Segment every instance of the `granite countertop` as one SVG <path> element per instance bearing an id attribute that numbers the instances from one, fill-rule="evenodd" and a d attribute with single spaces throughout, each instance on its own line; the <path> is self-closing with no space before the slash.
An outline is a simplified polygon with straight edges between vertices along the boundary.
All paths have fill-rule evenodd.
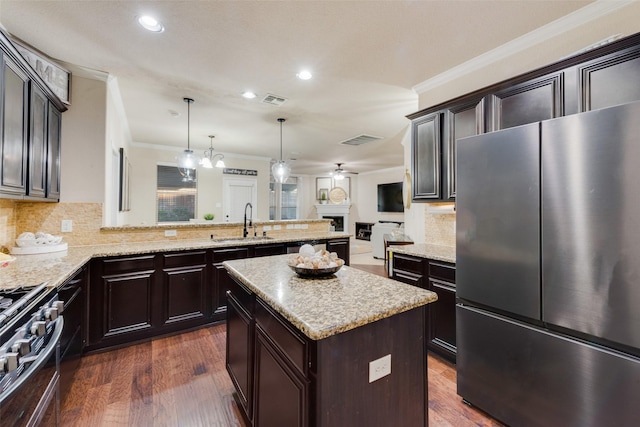
<path id="1" fill-rule="evenodd" d="M 443 261 L 451 263 L 456 263 L 456 250 L 455 246 L 446 246 L 430 244 L 412 244 L 414 245 L 390 246 L 389 250 L 394 253 L 399 253 L 435 260 Z"/>
<path id="2" fill-rule="evenodd" d="M 310 279 L 300 277 L 287 266 L 289 254 L 269 257 L 227 261 L 223 264 L 230 274 L 235 277 L 296 327 L 310 339 L 319 340 L 436 301 L 438 296 L 433 292 L 379 276 L 346 266 L 330 277 Z"/>
<path id="3" fill-rule="evenodd" d="M 336 232 L 310 233 L 298 232 L 290 236 L 276 237 L 265 239 L 261 238 L 242 240 L 232 238 L 211 240 L 207 239 L 181 240 L 170 240 L 146 242 L 138 242 L 122 244 L 111 244 L 69 247 L 66 251 L 34 255 L 14 255 L 16 260 L 0 270 L 0 289 L 11 289 L 21 287 L 33 287 L 47 281 L 50 286 L 59 286 L 85 264 L 93 258 L 151 253 L 200 249 L 219 247 L 227 247 L 303 241 L 335 238 L 350 237 L 348 233 Z"/>

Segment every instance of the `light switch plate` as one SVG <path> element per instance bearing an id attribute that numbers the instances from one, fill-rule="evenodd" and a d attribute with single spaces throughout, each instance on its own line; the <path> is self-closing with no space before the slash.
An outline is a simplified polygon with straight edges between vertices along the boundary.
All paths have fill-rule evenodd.
<path id="1" fill-rule="evenodd" d="M 369 363 L 369 383 L 371 383 L 386 376 L 391 374 L 391 354 L 386 355 L 381 358 L 374 360 Z"/>
<path id="2" fill-rule="evenodd" d="M 73 229 L 72 220 L 62 220 L 61 223 L 61 232 L 72 232 Z"/>

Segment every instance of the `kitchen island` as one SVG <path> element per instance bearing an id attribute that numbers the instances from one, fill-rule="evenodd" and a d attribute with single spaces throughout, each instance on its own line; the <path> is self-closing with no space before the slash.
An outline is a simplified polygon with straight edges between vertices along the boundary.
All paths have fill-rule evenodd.
<path id="1" fill-rule="evenodd" d="M 227 328 L 227 368 L 236 389 L 236 399 L 249 425 L 272 426 L 428 426 L 427 359 L 425 333 L 425 305 L 438 299 L 435 293 L 345 266 L 332 276 L 313 279 L 301 278 L 287 266 L 288 255 L 228 261 L 223 264 L 234 281 L 228 293 Z"/>

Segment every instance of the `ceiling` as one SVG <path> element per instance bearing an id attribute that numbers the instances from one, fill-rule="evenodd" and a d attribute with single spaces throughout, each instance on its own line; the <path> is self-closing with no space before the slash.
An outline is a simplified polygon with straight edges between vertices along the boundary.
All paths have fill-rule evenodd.
<path id="1" fill-rule="evenodd" d="M 283 126 L 283 159 L 294 158 L 293 172 L 300 174 L 324 174 L 341 162 L 348 171 L 365 172 L 404 164 L 401 140 L 410 123 L 404 116 L 418 110 L 418 96 L 411 87 L 589 4 L 592 1 L 529 1 L 523 0 L 479 1 L 45 1 L 1 0 L 0 21 L 7 31 L 50 57 L 78 67 L 101 71 L 117 79 L 133 142 L 187 148 L 187 105 L 182 98 L 191 96 L 195 101 L 191 106 L 190 144 L 195 151 L 206 150 L 213 134 L 215 152 L 279 158 L 280 140 L 279 116 L 287 119 Z M 148 32 L 137 25 L 136 16 L 149 13 L 162 22 L 166 30 L 160 34 Z M 339 142 L 363 134 L 382 138 L 361 146 L 345 146 Z M 269 93 L 288 99 L 279 107 L 260 101 Z M 312 80 L 300 81 L 295 74 L 305 67 L 313 73 Z M 240 96 L 247 89 L 259 94 L 251 101 Z"/>

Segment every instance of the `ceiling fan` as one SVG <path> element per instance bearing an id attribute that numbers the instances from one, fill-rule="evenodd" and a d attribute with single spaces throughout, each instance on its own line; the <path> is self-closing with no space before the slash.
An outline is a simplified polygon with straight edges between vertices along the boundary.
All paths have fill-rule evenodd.
<path id="1" fill-rule="evenodd" d="M 331 174 L 335 180 L 342 180 L 344 179 L 346 174 L 357 174 L 357 172 L 353 172 L 347 171 L 342 168 L 343 163 L 336 163 L 337 167 L 337 168 L 332 171 Z"/>

